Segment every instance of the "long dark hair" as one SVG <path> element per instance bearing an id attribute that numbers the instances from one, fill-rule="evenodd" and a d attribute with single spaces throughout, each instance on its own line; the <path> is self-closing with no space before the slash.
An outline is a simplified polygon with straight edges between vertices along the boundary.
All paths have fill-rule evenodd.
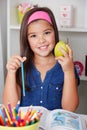
<path id="1" fill-rule="evenodd" d="M 38 11 L 43 11 L 48 13 L 50 17 L 52 22 L 52 26 L 54 30 L 55 36 L 55 43 L 56 41 L 55 45 L 59 40 L 59 37 L 58 30 L 54 15 L 53 13 L 49 8 L 45 7 L 36 7 L 26 12 L 24 16 L 21 24 L 20 33 L 20 55 L 23 56 L 27 57 L 27 59 L 24 63 L 25 73 L 25 82 L 27 87 L 26 74 L 28 72 L 30 65 L 30 64 L 33 59 L 34 54 L 29 45 L 28 36 L 27 38 L 27 33 L 28 23 L 27 25 L 29 17 L 35 12 Z M 18 69 L 16 77 L 17 77 L 17 82 L 21 87 L 21 80 L 20 76 L 21 78 L 21 73 L 20 69 Z"/>

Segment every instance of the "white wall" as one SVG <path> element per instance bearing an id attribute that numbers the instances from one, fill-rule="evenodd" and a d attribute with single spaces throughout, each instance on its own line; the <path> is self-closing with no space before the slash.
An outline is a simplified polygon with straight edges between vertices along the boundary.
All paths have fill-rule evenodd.
<path id="1" fill-rule="evenodd" d="M 0 62 L 1 66 L 0 64 L 0 103 L 2 103 L 2 93 L 4 86 L 4 81 L 5 71 L 5 67 L 7 60 L 7 32 L 6 34 L 7 30 L 7 24 L 5 23 L 7 23 L 6 19 L 7 21 L 7 16 L 6 11 L 7 13 L 6 8 L 6 0 L 0 0 L 0 23 L 1 29 L 0 30 L 1 32 L 0 37 L 1 35 L 0 44 L 0 50 L 1 48 L 0 53 L 0 61 L 3 61 L 1 62 Z"/>
<path id="2" fill-rule="evenodd" d="M 5 0 L 0 0 L 0 13 L 1 27 L 2 41 L 2 51 L 3 55 L 4 69 L 4 74 L 5 72 L 5 65 L 7 61 L 7 1 Z"/>
<path id="3" fill-rule="evenodd" d="M 0 28 L 0 102 L 2 102 L 2 97 L 1 99 L 2 95 L 2 89 L 4 85 L 4 74 L 3 67 L 3 63 L 2 50 L 2 45 L 1 32 L 1 25 Z"/>

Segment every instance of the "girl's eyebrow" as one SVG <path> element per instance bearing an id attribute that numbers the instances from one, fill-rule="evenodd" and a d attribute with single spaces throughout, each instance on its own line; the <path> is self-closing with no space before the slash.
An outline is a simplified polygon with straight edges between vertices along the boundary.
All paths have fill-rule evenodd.
<path id="1" fill-rule="evenodd" d="M 31 32 L 29 33 L 28 34 L 28 35 L 37 34 L 40 32 Z M 44 31 L 39 33 L 42 33 L 46 31 L 52 31 L 52 29 L 48 29 L 50 28 L 43 30 Z"/>
<path id="2" fill-rule="evenodd" d="M 45 30 L 42 32 L 46 31 L 50 31 L 54 29 L 49 29 L 49 28 Z"/>
<path id="3" fill-rule="evenodd" d="M 36 32 L 29 32 L 27 33 L 28 37 L 30 35 L 34 35 L 38 33 Z"/>

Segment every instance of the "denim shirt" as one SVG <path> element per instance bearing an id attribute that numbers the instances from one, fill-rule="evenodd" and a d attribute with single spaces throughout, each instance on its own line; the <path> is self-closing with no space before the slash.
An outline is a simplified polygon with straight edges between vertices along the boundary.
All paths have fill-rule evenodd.
<path id="1" fill-rule="evenodd" d="M 42 82 L 41 78 L 40 73 L 35 67 L 32 63 L 32 66 L 31 71 L 27 74 L 27 78 L 28 84 L 30 88 L 30 91 L 26 91 L 26 93 L 24 97 L 22 93 L 21 102 L 21 106 L 31 106 L 29 105 L 38 106 L 42 106 L 50 110 L 56 109 L 60 109 L 62 108 L 61 103 L 62 97 L 62 93 L 64 81 L 64 73 L 62 69 L 60 64 L 57 61 L 55 65 L 51 70 L 47 71 L 44 81 Z M 76 76 L 77 77 L 78 77 L 77 73 Z M 76 71 L 75 72 L 76 74 Z"/>

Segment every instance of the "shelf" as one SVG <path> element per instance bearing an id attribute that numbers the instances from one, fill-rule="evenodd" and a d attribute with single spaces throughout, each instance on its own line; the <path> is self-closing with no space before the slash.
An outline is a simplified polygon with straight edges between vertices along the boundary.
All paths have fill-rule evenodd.
<path id="1" fill-rule="evenodd" d="M 59 28 L 59 31 L 62 32 L 87 32 L 87 28 L 81 28 L 77 27 L 79 28 L 75 27 L 77 28 Z"/>
<path id="2" fill-rule="evenodd" d="M 87 28 L 59 28 L 59 32 L 87 32 Z M 17 30 L 20 29 L 20 25 L 11 25 L 10 28 L 11 29 L 15 30 L 13 29 Z"/>
<path id="3" fill-rule="evenodd" d="M 11 24 L 10 29 L 17 30 L 21 29 L 20 28 L 20 25 L 15 25 L 17 26 L 12 25 Z"/>

